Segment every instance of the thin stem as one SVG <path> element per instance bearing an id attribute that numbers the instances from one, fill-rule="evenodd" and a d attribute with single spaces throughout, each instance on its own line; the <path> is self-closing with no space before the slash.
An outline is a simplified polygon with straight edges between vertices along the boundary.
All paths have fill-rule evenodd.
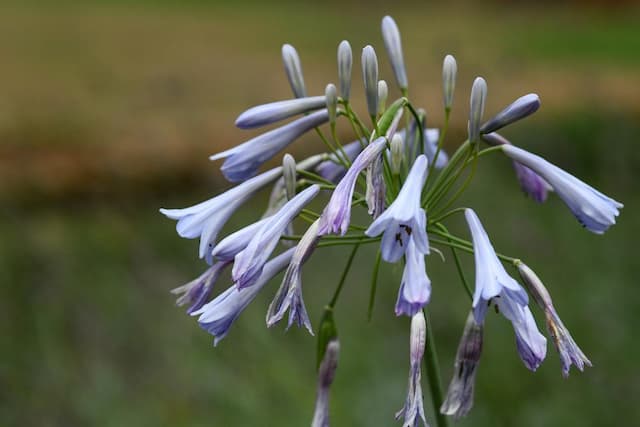
<path id="1" fill-rule="evenodd" d="M 434 411 L 438 427 L 449 427 L 449 421 L 447 417 L 439 411 L 443 402 L 442 382 L 441 378 L 437 351 L 431 322 L 427 310 L 423 309 L 426 322 L 426 342 L 425 349 L 426 353 L 424 358 Z"/>
<path id="2" fill-rule="evenodd" d="M 472 300 L 473 294 L 469 285 L 465 277 L 456 249 L 453 247 L 451 247 L 451 251 L 454 258 L 455 265 L 461 280 L 465 289 L 467 293 Z M 435 225 L 445 232 L 445 233 L 449 234 L 448 230 L 443 224 L 439 223 Z"/>
<path id="3" fill-rule="evenodd" d="M 359 244 L 356 244 L 352 250 L 344 269 L 338 285 L 330 302 L 328 306 L 332 309 L 334 308 L 336 304 L 344 284 L 347 276 L 352 264 L 354 258 L 359 248 Z"/>
<path id="4" fill-rule="evenodd" d="M 368 311 L 367 317 L 368 321 L 371 321 L 375 299 L 377 288 L 377 280 L 380 266 L 381 262 L 381 252 L 382 251 L 378 250 L 372 273 L 371 286 L 369 302 Z"/>

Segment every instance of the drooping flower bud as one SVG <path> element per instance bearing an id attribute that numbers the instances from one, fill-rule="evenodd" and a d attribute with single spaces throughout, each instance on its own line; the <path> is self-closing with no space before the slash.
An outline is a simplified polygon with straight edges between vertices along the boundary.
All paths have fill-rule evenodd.
<path id="1" fill-rule="evenodd" d="M 547 330 L 553 342 L 560 357 L 562 368 L 562 373 L 565 378 L 569 375 L 570 366 L 573 364 L 582 372 L 585 366 L 592 366 L 590 361 L 574 341 L 570 333 L 561 320 L 554 307 L 550 294 L 540 279 L 526 264 L 519 262 L 517 266 L 520 275 L 527 288 L 540 308 L 544 311 L 546 322 Z"/>
<path id="2" fill-rule="evenodd" d="M 451 55 L 446 55 L 443 62 L 443 93 L 444 105 L 445 111 L 450 111 L 452 106 L 455 88 L 456 79 L 457 71 L 457 64 L 455 58 Z"/>
<path id="3" fill-rule="evenodd" d="M 337 90 L 335 84 L 329 83 L 325 89 L 326 107 L 328 111 L 329 117 L 329 122 L 331 126 L 335 126 L 337 114 Z"/>
<path id="4" fill-rule="evenodd" d="M 338 339 L 332 339 L 328 344 L 318 372 L 318 379 L 317 394 L 314 415 L 311 427 L 329 427 L 329 395 L 330 387 L 333 381 L 337 367 L 340 347 Z"/>
<path id="5" fill-rule="evenodd" d="M 386 50 L 396 78 L 397 83 L 401 90 L 406 90 L 408 87 L 408 82 L 403 55 L 400 33 L 398 27 L 393 18 L 389 16 L 385 16 L 382 21 L 382 33 Z"/>
<path id="6" fill-rule="evenodd" d="M 496 131 L 507 125 L 524 118 L 532 114 L 538 110 L 540 106 L 540 100 L 537 94 L 527 94 L 527 95 L 520 97 L 480 127 L 480 132 L 484 134 Z"/>
<path id="7" fill-rule="evenodd" d="M 295 48 L 289 44 L 284 44 L 282 48 L 282 56 L 286 73 L 291 87 L 295 97 L 302 98 L 307 96 L 301 64 L 299 56 Z"/>
<path id="8" fill-rule="evenodd" d="M 395 134 L 392 139 L 390 145 L 391 156 L 391 160 L 390 164 L 392 173 L 396 175 L 400 173 L 400 169 L 403 161 L 404 155 L 404 142 L 402 136 Z"/>
<path id="9" fill-rule="evenodd" d="M 480 126 L 484 110 L 486 94 L 487 94 L 487 86 L 485 80 L 481 77 L 477 77 L 474 82 L 472 87 L 470 99 L 470 108 L 468 128 L 469 140 L 471 142 L 477 142 L 480 132 Z"/>
<path id="10" fill-rule="evenodd" d="M 379 112 L 383 112 L 385 110 L 386 102 L 388 95 L 388 87 L 386 81 L 382 80 L 381 79 L 378 83 L 378 110 Z"/>
<path id="11" fill-rule="evenodd" d="M 339 44 L 337 57 L 338 69 L 338 74 L 341 97 L 346 101 L 348 101 L 350 94 L 352 67 L 353 60 L 352 57 L 352 50 L 348 41 L 344 40 Z"/>
<path id="12" fill-rule="evenodd" d="M 458 419 L 468 414 L 473 405 L 476 371 L 481 355 L 483 343 L 483 326 L 477 323 L 472 312 L 470 312 L 467 318 L 462 337 L 458 347 L 454 364 L 453 377 L 448 388 L 446 398 L 440 409 L 441 414 L 453 416 Z"/>
<path id="13" fill-rule="evenodd" d="M 403 426 L 417 426 L 421 418 L 425 426 L 427 426 L 424 410 L 421 383 L 421 363 L 425 348 L 426 338 L 426 322 L 423 312 L 420 310 L 412 317 L 410 337 L 410 371 L 408 389 L 404 407 L 395 415 L 396 420 L 401 419 L 405 420 Z"/>
<path id="14" fill-rule="evenodd" d="M 362 64 L 363 78 L 369 115 L 374 117 L 377 116 L 378 100 L 378 60 L 374 48 L 368 44 L 362 51 Z"/>
<path id="15" fill-rule="evenodd" d="M 295 160 L 293 156 L 288 153 L 284 155 L 282 164 L 283 168 L 283 175 L 285 186 L 287 200 L 291 200 L 295 196 L 296 192 L 296 183 L 297 179 L 296 164 Z"/>

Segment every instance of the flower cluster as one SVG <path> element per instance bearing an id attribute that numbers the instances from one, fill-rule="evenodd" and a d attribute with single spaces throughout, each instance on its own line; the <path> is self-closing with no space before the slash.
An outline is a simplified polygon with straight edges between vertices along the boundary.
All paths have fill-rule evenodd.
<path id="1" fill-rule="evenodd" d="M 339 43 L 337 55 L 337 85 L 327 84 L 324 95 L 308 96 L 298 51 L 288 43 L 282 47 L 282 59 L 294 98 L 256 106 L 240 114 L 235 126 L 248 130 L 293 119 L 228 150 L 211 156 L 211 160 L 223 159 L 222 174 L 236 186 L 208 200 L 183 209 L 160 209 L 165 216 L 176 221 L 179 236 L 200 239 L 199 256 L 209 264 L 206 271 L 193 281 L 173 291 L 202 328 L 214 336 L 216 344 L 225 337 L 240 314 L 279 272 L 286 271 L 267 313 L 266 322 L 270 328 L 289 313 L 287 328 L 296 323 L 314 334 L 301 291 L 304 265 L 316 250 L 341 244 L 353 248 L 341 278 L 318 326 L 318 396 L 312 426 L 329 426 L 329 389 L 337 368 L 339 342 L 333 313 L 349 269 L 360 245 L 379 244 L 378 256 L 373 263 L 372 296 L 381 262 L 403 264 L 394 314 L 410 317 L 410 378 L 404 408 L 395 416 L 407 426 L 427 423 L 423 405 L 421 363 L 438 372 L 429 344 L 434 340 L 424 310 L 431 299 L 432 282 L 427 274 L 426 256 L 443 248 L 451 249 L 462 283 L 466 285 L 458 259 L 459 251 L 473 254 L 475 262 L 475 291 L 467 290 L 471 299 L 468 316 L 454 365 L 454 374 L 444 399 L 432 392 L 438 425 L 447 416 L 462 417 L 473 407 L 474 384 L 483 345 L 483 326 L 491 305 L 513 325 L 516 352 L 528 369 L 535 371 L 546 357 L 547 341 L 539 329 L 529 304 L 529 294 L 544 314 L 549 335 L 560 356 L 564 377 L 572 364 L 581 370 L 591 364 L 558 316 L 548 292 L 536 274 L 520 260 L 496 252 L 482 223 L 473 208 L 453 206 L 467 187 L 480 159 L 489 154 L 503 154 L 511 161 L 522 190 L 536 202 L 543 203 L 553 191 L 587 230 L 600 235 L 613 225 L 623 205 L 537 155 L 516 146 L 496 132 L 538 110 L 541 101 L 535 93 L 522 96 L 489 119 L 483 119 L 488 84 L 478 76 L 471 86 L 468 117 L 468 138 L 448 157 L 443 148 L 456 88 L 457 63 L 451 54 L 442 61 L 444 126 L 439 129 L 426 127 L 426 113 L 411 102 L 400 33 L 394 20 L 388 16 L 381 21 L 384 44 L 401 97 L 388 105 L 389 85 L 379 77 L 378 55 L 370 44 L 362 49 L 361 62 L 367 120 L 361 119 L 352 106 L 351 91 L 353 56 L 349 41 Z M 226 223 L 254 194 L 271 185 L 269 204 L 263 216 L 217 241 Z M 299 161 L 285 153 L 281 165 L 262 172 L 263 167 L 308 131 L 314 131 L 326 151 Z M 450 217 L 461 214 L 466 219 L 470 240 L 451 233 L 445 224 Z M 231 287 L 211 299 L 215 284 L 226 267 L 231 267 Z M 353 142 L 343 143 L 335 127 L 339 119 L 349 124 L 354 133 Z M 352 222 L 353 209 L 364 209 L 371 217 L 369 225 Z M 321 211 L 310 208 L 311 201 L 329 197 Z M 505 264 L 518 271 L 524 287 L 506 271 Z"/>

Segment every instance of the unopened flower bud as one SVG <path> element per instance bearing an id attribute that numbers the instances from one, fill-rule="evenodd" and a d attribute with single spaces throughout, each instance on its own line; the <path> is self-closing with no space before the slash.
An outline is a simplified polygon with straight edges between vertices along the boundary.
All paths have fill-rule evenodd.
<path id="1" fill-rule="evenodd" d="M 300 59 L 296 50 L 291 44 L 284 44 L 282 48 L 282 56 L 286 73 L 291 87 L 295 97 L 298 98 L 306 97 L 306 90 Z"/>
<path id="2" fill-rule="evenodd" d="M 457 64 L 455 58 L 451 55 L 446 55 L 443 62 L 443 87 L 444 103 L 444 107 L 446 111 L 450 111 L 452 106 L 455 88 L 456 77 L 457 73 Z"/>
<path id="3" fill-rule="evenodd" d="M 369 115 L 374 117 L 377 116 L 378 100 L 378 63 L 376 54 L 374 48 L 368 44 L 362 51 L 362 64 L 363 78 Z"/>
<path id="4" fill-rule="evenodd" d="M 403 90 L 407 90 L 408 83 L 402 49 L 400 33 L 398 27 L 393 18 L 389 16 L 385 16 L 382 21 L 382 33 L 386 50 L 394 72 L 398 86 Z"/>
<path id="5" fill-rule="evenodd" d="M 328 111 L 329 117 L 329 122 L 332 126 L 335 125 L 337 113 L 337 90 L 335 84 L 330 83 L 326 86 L 325 90 L 326 106 Z"/>
<path id="6" fill-rule="evenodd" d="M 470 142 L 477 142 L 480 132 L 480 125 L 484 110 L 486 94 L 487 94 L 487 86 L 485 80 L 481 77 L 477 77 L 474 82 L 472 87 L 470 99 L 470 111 L 468 127 L 469 139 Z"/>
<path id="7" fill-rule="evenodd" d="M 352 57 L 352 50 L 348 41 L 344 40 L 339 44 L 337 57 L 340 92 L 342 98 L 346 101 L 349 100 L 351 83 L 352 65 L 353 60 Z"/>
<path id="8" fill-rule="evenodd" d="M 540 100 L 537 94 L 527 94 L 527 95 L 520 97 L 480 127 L 480 132 L 484 134 L 496 131 L 507 125 L 524 118 L 532 114 L 538 110 L 540 106 Z"/>
<path id="9" fill-rule="evenodd" d="M 475 379 L 476 375 L 476 371 L 481 355 L 483 343 L 483 326 L 476 322 L 472 311 L 467 318 L 462 337 L 457 350 L 456 358 L 454 364 L 454 374 L 447 391 L 447 396 L 440 409 L 441 414 L 451 415 L 458 419 L 468 414 L 473 405 Z"/>
<path id="10" fill-rule="evenodd" d="M 396 413 L 395 418 L 404 420 L 404 426 L 417 426 L 420 419 L 426 427 L 427 424 L 425 416 L 421 384 L 421 363 L 425 348 L 426 336 L 426 321 L 421 309 L 412 317 L 410 337 L 410 363 L 411 361 L 408 389 L 404 407 L 400 411 Z"/>
<path id="11" fill-rule="evenodd" d="M 390 144 L 391 154 L 391 160 L 390 164 L 392 173 L 398 175 L 401 167 L 404 155 L 404 143 L 403 139 L 399 134 L 395 134 L 392 139 Z"/>
<path id="12" fill-rule="evenodd" d="M 296 192 L 296 183 L 297 179 L 296 164 L 295 160 L 293 156 L 289 154 L 285 154 L 283 158 L 283 174 L 284 180 L 287 199 L 290 200 L 295 196 Z"/>
<path id="13" fill-rule="evenodd" d="M 366 173 L 366 200 L 368 208 L 368 213 L 375 219 L 380 216 L 384 210 L 385 204 L 386 187 L 383 175 L 383 164 L 382 157 L 380 154 L 368 167 Z"/>
<path id="14" fill-rule="evenodd" d="M 527 288 L 540 308 L 545 312 L 547 330 L 559 354 L 561 362 L 563 377 L 568 377 L 571 364 L 575 365 L 582 372 L 585 366 L 592 366 L 590 361 L 574 341 L 570 333 L 561 320 L 554 307 L 550 294 L 538 276 L 524 263 L 518 262 L 517 267 L 520 275 Z"/>
<path id="15" fill-rule="evenodd" d="M 383 112 L 385 110 L 385 106 L 388 95 L 388 87 L 386 81 L 382 80 L 381 79 L 378 83 L 378 110 L 379 112 Z"/>
<path id="16" fill-rule="evenodd" d="M 311 427 L 329 427 L 329 395 L 330 387 L 333 381 L 337 367 L 338 362 L 340 345 L 338 340 L 334 339 L 328 343 L 325 353 L 318 372 L 318 379 L 317 394 L 314 415 Z"/>

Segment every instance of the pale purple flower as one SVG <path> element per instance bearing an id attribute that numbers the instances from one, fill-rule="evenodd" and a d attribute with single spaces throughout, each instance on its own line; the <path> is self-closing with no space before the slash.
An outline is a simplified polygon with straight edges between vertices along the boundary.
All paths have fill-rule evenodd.
<path id="1" fill-rule="evenodd" d="M 454 364 L 453 375 L 447 391 L 447 396 L 440 409 L 441 414 L 453 416 L 456 419 L 466 416 L 473 406 L 476 372 L 479 362 L 482 350 L 483 342 L 483 325 L 476 323 L 473 312 L 470 312 L 467 318 L 463 334 L 458 347 Z"/>
<path id="2" fill-rule="evenodd" d="M 259 190 L 275 180 L 282 174 L 282 167 L 277 167 L 248 180 L 229 190 L 213 198 L 190 207 L 182 209 L 167 209 L 161 208 L 160 212 L 169 218 L 178 221 L 176 227 L 178 234 L 182 237 L 191 239 L 200 237 L 199 257 L 211 260 L 211 254 L 217 235 L 227 221 L 236 210 Z"/>
<path id="3" fill-rule="evenodd" d="M 422 311 L 418 311 L 412 318 L 411 324 L 410 343 L 410 370 L 407 394 L 404 407 L 395 415 L 396 420 L 403 419 L 403 427 L 414 427 L 418 425 L 421 419 L 424 426 L 428 427 L 424 412 L 424 407 L 421 383 L 421 365 L 426 343 L 426 321 Z"/>
<path id="4" fill-rule="evenodd" d="M 525 290 L 507 273 L 499 260 L 483 227 L 474 211 L 466 208 L 465 215 L 473 240 L 476 275 L 476 282 L 472 305 L 476 322 L 482 325 L 486 313 L 491 303 L 495 304 L 503 315 L 512 322 L 516 336 L 516 341 L 518 352 L 522 360 L 530 370 L 536 370 L 546 355 L 546 340 L 538 330 L 534 319 L 528 306 L 528 297 Z"/>
<path id="5" fill-rule="evenodd" d="M 287 202 L 279 211 L 267 220 L 255 234 L 245 248 L 236 255 L 232 271 L 232 277 L 238 288 L 241 289 L 253 285 L 260 275 L 265 263 L 277 245 L 281 236 L 289 224 L 299 213 L 319 192 L 319 185 L 312 185 Z"/>
<path id="6" fill-rule="evenodd" d="M 339 84 L 341 97 L 346 101 L 349 100 L 351 84 L 352 64 L 352 50 L 348 41 L 344 40 L 339 44 L 337 57 Z"/>
<path id="7" fill-rule="evenodd" d="M 266 223 L 269 218 L 267 217 L 240 229 L 230 234 L 216 244 L 211 253 L 211 257 L 216 260 L 225 261 L 232 261 L 238 253 L 244 249 L 259 229 Z"/>
<path id="8" fill-rule="evenodd" d="M 296 247 L 290 263 L 285 273 L 282 283 L 269 307 L 266 319 L 269 328 L 282 319 L 287 310 L 290 310 L 287 330 L 295 322 L 299 327 L 304 325 L 313 336 L 312 326 L 305 307 L 302 294 L 302 284 L 301 269 L 303 264 L 312 254 L 319 239 L 317 233 L 320 220 L 316 220 L 307 230 L 298 243 Z"/>
<path id="9" fill-rule="evenodd" d="M 383 175 L 383 161 L 380 154 L 367 168 L 366 173 L 366 192 L 365 196 L 368 208 L 368 213 L 375 219 L 379 217 L 385 208 L 385 203 L 386 187 Z"/>
<path id="10" fill-rule="evenodd" d="M 305 84 L 303 76 L 300 58 L 295 48 L 289 44 L 285 44 L 282 48 L 282 56 L 286 74 L 295 97 L 298 98 L 302 98 L 307 96 Z"/>
<path id="11" fill-rule="evenodd" d="M 340 347 L 338 339 L 332 339 L 327 345 L 326 351 L 318 370 L 318 380 L 316 400 L 314 414 L 311 427 L 329 427 L 329 397 L 330 387 L 336 374 Z"/>
<path id="12" fill-rule="evenodd" d="M 230 265 L 230 261 L 222 261 L 214 264 L 208 268 L 205 272 L 195 279 L 184 285 L 171 290 L 171 294 L 179 295 L 175 303 L 179 306 L 188 305 L 187 314 L 190 314 L 203 306 L 209 297 L 215 283 L 226 266 Z"/>
<path id="13" fill-rule="evenodd" d="M 406 260 L 401 283 L 395 308 L 395 312 L 397 316 L 403 315 L 412 316 L 422 309 L 429 301 L 431 292 L 431 283 L 426 273 L 424 254 L 417 250 L 413 239 L 409 239 L 407 245 L 405 256 Z"/>
<path id="14" fill-rule="evenodd" d="M 316 96 L 273 102 L 253 107 L 240 114 L 236 120 L 235 124 L 238 128 L 245 129 L 251 129 L 271 124 L 296 115 L 311 112 L 325 107 L 326 103 L 325 96 Z"/>
<path id="15" fill-rule="evenodd" d="M 480 130 L 481 122 L 484 110 L 487 91 L 487 86 L 485 80 L 481 77 L 477 77 L 474 81 L 472 88 L 470 99 L 470 109 L 468 127 L 468 138 L 470 142 L 476 142 L 480 134 Z"/>
<path id="16" fill-rule="evenodd" d="M 372 162 L 377 158 L 386 146 L 387 138 L 381 137 L 375 140 L 365 147 L 353 162 L 351 166 L 344 176 L 337 185 L 333 192 L 329 202 L 324 209 L 320 219 L 320 223 L 318 234 L 323 235 L 333 233 L 345 234 L 349 226 L 351 213 L 351 205 L 356 181 L 360 173 Z"/>
<path id="17" fill-rule="evenodd" d="M 343 177 L 346 171 L 345 167 L 338 161 L 335 153 L 329 154 L 329 159 L 322 162 L 314 169 L 320 176 L 329 181 L 336 182 Z M 362 151 L 362 147 L 366 144 L 366 139 L 362 141 L 354 141 L 343 146 L 343 150 L 351 162 L 352 162 L 358 154 Z"/>
<path id="18" fill-rule="evenodd" d="M 565 378 L 569 375 L 570 366 L 573 364 L 581 371 L 587 366 L 592 367 L 591 362 L 581 350 L 572 337 L 569 331 L 565 326 L 554 308 L 553 302 L 549 293 L 540 279 L 526 264 L 519 262 L 517 266 L 520 275 L 532 296 L 538 305 L 544 312 L 546 320 L 547 331 L 552 339 L 560 357 L 562 368 L 562 373 Z"/>
<path id="19" fill-rule="evenodd" d="M 481 126 L 480 129 L 480 133 L 489 133 L 494 132 L 514 122 L 524 118 L 536 112 L 540 106 L 540 100 L 537 94 L 532 93 L 523 96 L 519 98 Z"/>
<path id="20" fill-rule="evenodd" d="M 370 116 L 377 116 L 378 112 L 378 63 L 376 54 L 374 48 L 368 44 L 362 51 L 362 71 L 368 110 Z"/>
<path id="21" fill-rule="evenodd" d="M 382 33 L 386 50 L 398 85 L 402 89 L 407 89 L 408 85 L 408 82 L 404 60 L 400 34 L 398 27 L 393 18 L 389 16 L 385 16 L 382 20 Z"/>
<path id="22" fill-rule="evenodd" d="M 531 169 L 516 161 L 512 161 L 513 166 L 522 191 L 536 202 L 541 203 L 547 200 L 548 191 L 552 191 L 552 187 Z M 511 144 L 508 140 L 496 132 L 492 132 L 481 136 L 482 139 L 491 145 L 495 146 L 500 145 Z"/>
<path id="23" fill-rule="evenodd" d="M 242 181 L 254 175 L 263 163 L 270 159 L 306 132 L 328 121 L 328 110 L 323 109 L 291 122 L 281 127 L 271 130 L 235 147 L 210 156 L 210 160 L 226 159 L 221 168 L 222 173 L 229 181 L 234 182 Z"/>
<path id="24" fill-rule="evenodd" d="M 443 93 L 444 107 L 446 111 L 450 111 L 452 106 L 454 94 L 457 71 L 457 64 L 455 58 L 451 55 L 446 55 L 443 62 L 443 69 L 442 73 L 443 79 Z"/>
<path id="25" fill-rule="evenodd" d="M 365 232 L 366 236 L 373 237 L 384 233 L 381 244 L 382 258 L 388 262 L 397 262 L 402 256 L 407 248 L 410 238 L 414 241 L 418 252 L 426 254 L 430 251 L 426 231 L 426 213 L 421 207 L 421 194 L 427 172 L 427 156 L 421 155 L 415 161 L 398 195 L 394 201 L 369 227 Z"/>
<path id="26" fill-rule="evenodd" d="M 230 328 L 236 319 L 255 298 L 261 289 L 277 274 L 284 269 L 289 262 L 295 248 L 291 248 L 266 263 L 257 281 L 253 286 L 239 290 L 235 285 L 231 286 L 213 300 L 191 314 L 193 316 L 199 316 L 198 321 L 200 327 L 209 333 L 214 336 L 214 346 L 228 334 Z"/>
<path id="27" fill-rule="evenodd" d="M 501 148 L 507 156 L 523 164 L 541 176 L 553 189 L 569 208 L 581 224 L 586 228 L 596 234 L 603 234 L 612 225 L 616 223 L 615 219 L 619 214 L 619 209 L 624 208 L 622 204 L 596 190 L 592 187 L 542 158 L 512 145 L 505 145 Z"/>

